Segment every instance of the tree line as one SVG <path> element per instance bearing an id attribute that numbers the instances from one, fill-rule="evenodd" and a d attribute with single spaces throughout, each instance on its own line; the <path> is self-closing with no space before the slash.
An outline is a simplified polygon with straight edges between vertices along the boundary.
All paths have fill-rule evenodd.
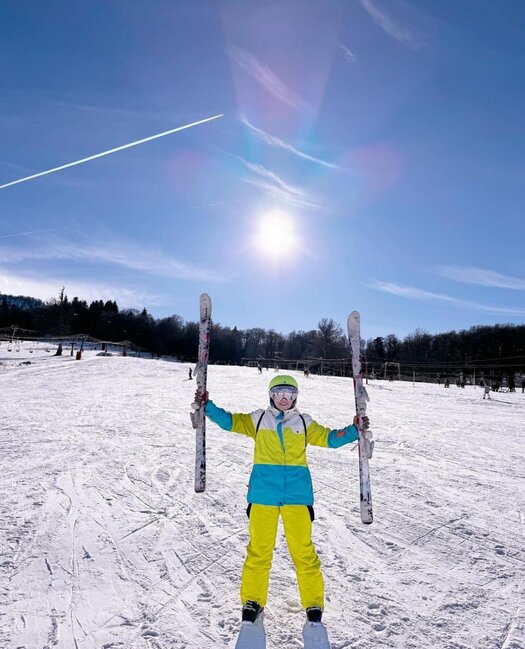
<path id="1" fill-rule="evenodd" d="M 139 347 L 154 354 L 176 356 L 182 360 L 195 361 L 198 343 L 198 323 L 185 320 L 177 315 L 156 319 L 146 310 L 120 309 L 115 301 L 93 301 L 89 304 L 75 296 L 71 301 L 62 289 L 58 298 L 46 302 L 22 296 L 0 295 L 0 329 L 14 326 L 33 331 L 36 336 L 68 336 L 82 333 L 104 341 L 130 341 Z M 394 334 L 362 341 L 362 354 L 369 364 L 377 368 L 388 361 L 431 368 L 437 372 L 448 364 L 467 367 L 511 367 L 521 372 L 525 365 L 525 325 L 500 324 L 492 326 L 475 326 L 467 330 L 434 334 L 418 329 L 402 339 Z M 248 360 L 285 361 L 304 361 L 313 366 L 321 360 L 350 358 L 349 343 L 342 327 L 331 318 L 321 318 L 316 329 L 285 334 L 257 327 L 243 330 L 214 322 L 210 361 L 239 364 Z"/>

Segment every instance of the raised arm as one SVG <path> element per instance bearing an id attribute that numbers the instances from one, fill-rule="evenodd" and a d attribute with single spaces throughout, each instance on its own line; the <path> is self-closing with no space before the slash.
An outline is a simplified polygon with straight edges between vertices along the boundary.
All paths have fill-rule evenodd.
<path id="1" fill-rule="evenodd" d="M 197 403 L 205 406 L 205 413 L 208 418 L 224 430 L 234 432 L 245 435 L 255 439 L 256 430 L 253 418 L 253 413 L 248 414 L 240 413 L 231 413 L 217 406 L 209 397 L 208 391 L 201 398 L 196 391 L 195 399 Z"/>
<path id="2" fill-rule="evenodd" d="M 340 429 L 330 429 L 319 424 L 309 417 L 307 418 L 307 442 L 313 445 L 331 448 L 338 448 L 352 442 L 357 441 L 358 437 L 358 432 L 356 427 L 358 416 L 356 415 L 353 420 L 352 424 Z M 369 425 L 369 417 L 363 416 L 364 425 L 364 429 L 368 431 Z"/>

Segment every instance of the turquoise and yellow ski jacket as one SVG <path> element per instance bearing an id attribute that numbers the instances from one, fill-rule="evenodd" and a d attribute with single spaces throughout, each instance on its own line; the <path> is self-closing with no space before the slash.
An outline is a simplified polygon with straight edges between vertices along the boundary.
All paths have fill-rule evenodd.
<path id="1" fill-rule="evenodd" d="M 248 414 L 231 413 L 217 406 L 209 399 L 206 405 L 206 416 L 223 429 L 245 435 L 255 440 L 254 463 L 250 479 L 247 499 L 249 503 L 278 506 L 287 505 L 313 505 L 313 493 L 312 482 L 306 456 L 306 446 L 310 444 L 321 447 L 336 448 L 357 440 L 359 435 L 353 424 L 339 430 L 332 430 L 317 423 L 307 414 L 301 415 L 296 408 L 283 412 L 274 408 L 260 409 Z"/>

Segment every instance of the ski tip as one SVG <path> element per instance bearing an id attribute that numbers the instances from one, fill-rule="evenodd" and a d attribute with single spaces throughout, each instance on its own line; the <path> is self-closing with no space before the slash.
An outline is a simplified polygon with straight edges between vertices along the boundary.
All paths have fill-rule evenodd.
<path id="1" fill-rule="evenodd" d="M 360 313 L 357 311 L 352 311 L 348 317 L 347 322 L 347 327 L 349 336 L 355 335 L 360 332 Z"/>
<path id="2" fill-rule="evenodd" d="M 209 294 L 203 292 L 200 296 L 200 311 L 201 319 L 211 316 L 212 303 Z"/>

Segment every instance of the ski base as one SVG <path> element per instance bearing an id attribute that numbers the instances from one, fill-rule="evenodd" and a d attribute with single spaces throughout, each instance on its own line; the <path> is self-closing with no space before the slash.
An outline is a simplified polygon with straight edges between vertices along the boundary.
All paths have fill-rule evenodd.
<path id="1" fill-rule="evenodd" d="M 204 395 L 207 390 L 207 370 L 209 354 L 211 323 L 211 297 L 204 292 L 200 297 L 200 313 L 198 359 L 194 374 L 196 379 L 197 388 L 199 395 Z M 206 423 L 205 408 L 197 403 L 192 404 L 193 411 L 190 415 L 196 435 L 195 480 L 194 487 L 196 493 L 205 492 L 206 482 Z"/>
<path id="2" fill-rule="evenodd" d="M 356 413 L 359 417 L 359 422 L 357 426 L 359 436 L 358 443 L 360 486 L 360 514 L 362 523 L 369 525 L 373 522 L 373 513 L 369 465 L 368 461 L 372 454 L 373 446 L 367 438 L 366 433 L 362 427 L 362 418 L 366 413 L 368 397 L 363 381 L 360 354 L 360 315 L 359 311 L 353 311 L 348 317 L 347 326 L 349 339 L 352 351 L 352 372 L 353 376 Z"/>
<path id="3" fill-rule="evenodd" d="M 306 622 L 302 632 L 304 643 L 304 649 L 329 649 L 331 647 L 326 628 L 322 622 Z"/>
<path id="4" fill-rule="evenodd" d="M 266 635 L 264 627 L 264 613 L 261 613 L 258 617 L 255 622 L 242 622 L 239 634 L 235 645 L 233 645 L 234 649 L 266 649 Z"/>

